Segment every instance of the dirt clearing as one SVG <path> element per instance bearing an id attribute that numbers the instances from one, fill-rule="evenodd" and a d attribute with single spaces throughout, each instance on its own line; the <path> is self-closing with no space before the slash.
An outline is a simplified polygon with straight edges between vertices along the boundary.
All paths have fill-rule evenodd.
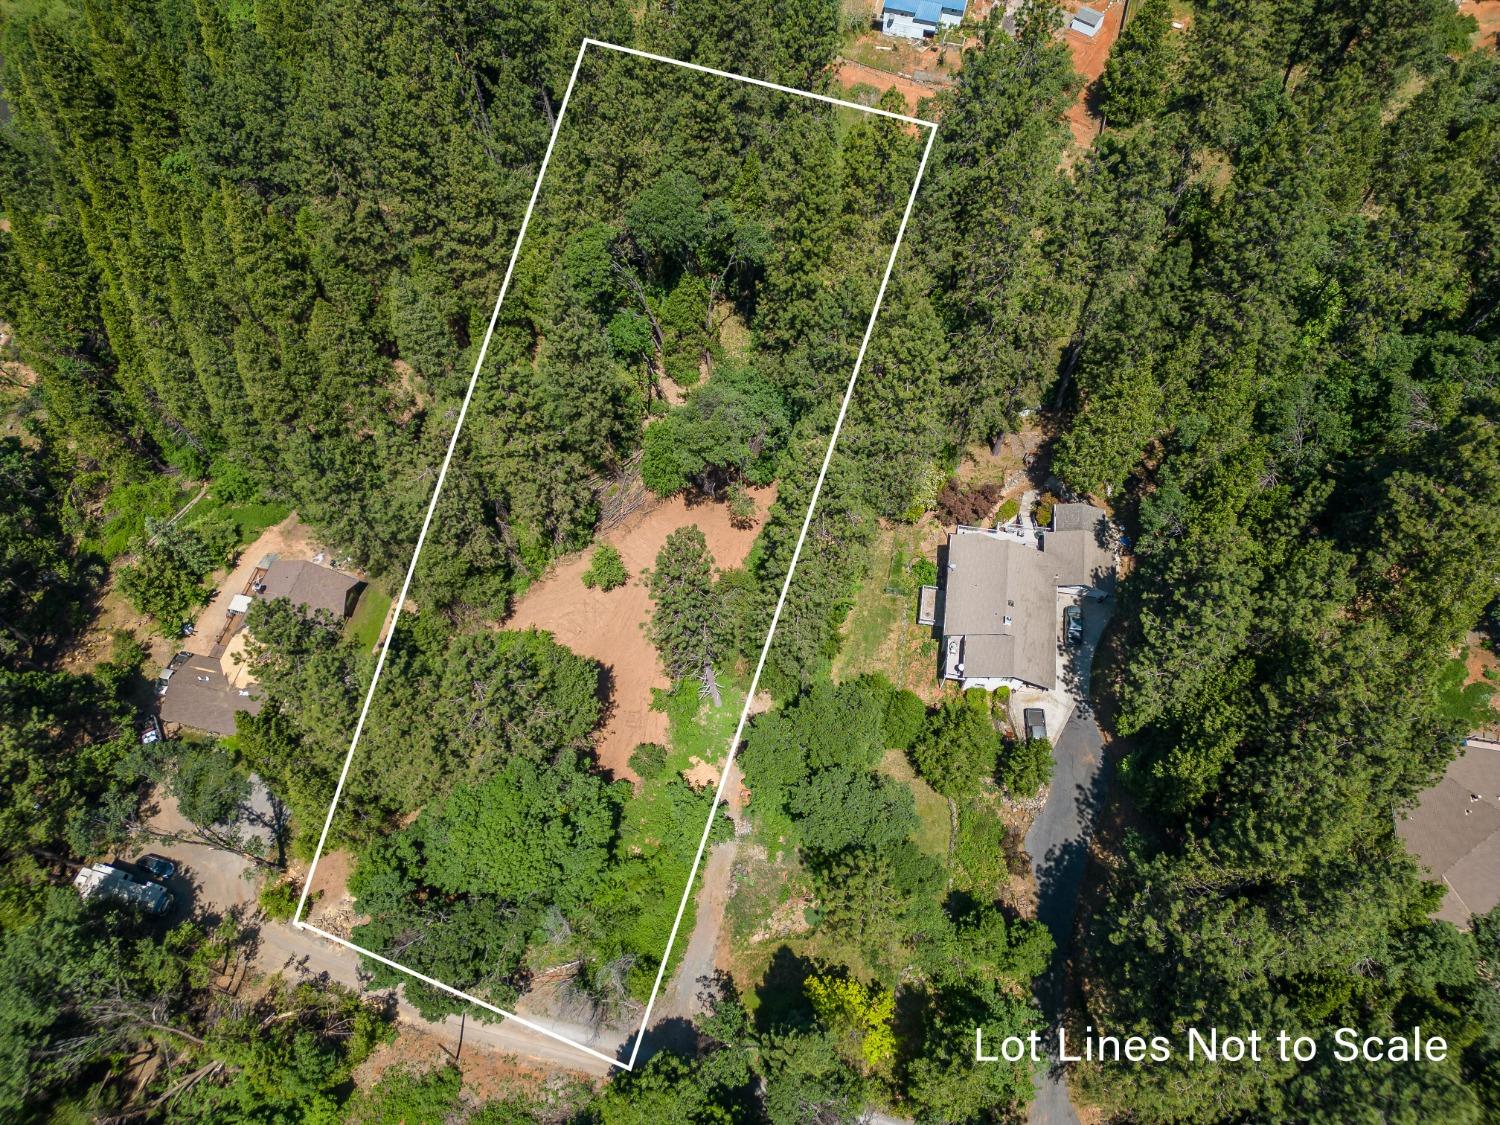
<path id="1" fill-rule="evenodd" d="M 643 576 L 672 532 L 690 525 L 698 525 L 720 570 L 742 565 L 776 493 L 773 487 L 749 490 L 756 503 L 756 516 L 750 527 L 733 527 L 726 503 L 698 501 L 690 504 L 681 496 L 654 503 L 601 535 L 598 541 L 616 547 L 631 577 L 625 585 L 609 592 L 584 587 L 581 576 L 588 568 L 593 548 L 562 560 L 520 598 L 506 628 L 538 628 L 552 633 L 559 643 L 604 665 L 609 693 L 606 718 L 597 739 L 600 764 L 617 778 L 637 779 L 627 766 L 630 753 L 640 742 L 667 742 L 668 716 L 651 708 L 652 688 L 670 688 L 645 629 L 653 607 Z"/>
<path id="2" fill-rule="evenodd" d="M 1067 115 L 1075 141 L 1083 148 L 1091 147 L 1100 132 L 1101 119 L 1095 115 L 1092 105 L 1092 86 L 1105 69 L 1110 50 L 1121 31 L 1125 5 L 1121 0 L 1111 0 L 1106 4 L 1098 1 L 1070 0 L 1064 6 L 1064 14 L 1069 23 L 1065 25 L 1064 39 L 1072 57 L 1073 68 L 1083 80 L 1084 85 Z M 1071 29 L 1072 14 L 1080 8 L 1088 6 L 1103 13 L 1103 23 L 1092 37 Z"/>

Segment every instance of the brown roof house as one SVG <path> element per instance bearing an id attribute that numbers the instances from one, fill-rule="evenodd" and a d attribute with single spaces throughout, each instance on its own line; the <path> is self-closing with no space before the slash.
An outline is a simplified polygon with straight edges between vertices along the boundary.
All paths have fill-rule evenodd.
<path id="1" fill-rule="evenodd" d="M 235 715 L 239 712 L 258 713 L 261 706 L 260 689 L 246 660 L 246 634 L 238 629 L 251 603 L 251 593 L 268 600 L 284 597 L 305 613 L 327 611 L 342 621 L 352 612 L 364 584 L 357 578 L 308 561 L 283 560 L 268 556 L 258 564 L 253 586 L 230 600 L 225 629 L 214 649 L 215 655 L 182 655 L 161 675 L 159 717 L 165 723 L 225 736 L 235 734 Z"/>
<path id="2" fill-rule="evenodd" d="M 965 688 L 1034 687 L 1049 690 L 1057 683 L 1058 591 L 1074 593 L 1103 592 L 1113 588 L 1116 561 L 1110 524 L 1105 512 L 1088 504 L 1057 505 L 1051 530 L 1016 527 L 985 529 L 961 526 L 950 536 L 941 588 L 924 588 L 919 604 L 919 623 L 940 626 L 943 637 L 943 676 L 961 682 Z"/>
<path id="3" fill-rule="evenodd" d="M 1436 916 L 1466 928 L 1471 914 L 1482 914 L 1500 904 L 1500 749 L 1480 739 L 1471 739 L 1435 787 L 1425 791 L 1416 807 L 1396 826 L 1399 833 L 1432 876 L 1444 884 L 1448 891 Z"/>
<path id="4" fill-rule="evenodd" d="M 224 736 L 235 734 L 235 716 L 237 712 L 258 713 L 262 705 L 257 686 L 252 682 L 238 687 L 225 676 L 219 660 L 210 656 L 192 655 L 183 662 L 174 664 L 169 674 L 164 673 L 164 685 L 159 704 L 159 715 L 162 722 Z"/>
<path id="5" fill-rule="evenodd" d="M 269 562 L 257 592 L 265 601 L 286 597 L 296 606 L 308 612 L 326 610 L 339 619 L 346 618 L 352 613 L 364 584 L 357 578 L 309 561 L 274 559 Z"/>

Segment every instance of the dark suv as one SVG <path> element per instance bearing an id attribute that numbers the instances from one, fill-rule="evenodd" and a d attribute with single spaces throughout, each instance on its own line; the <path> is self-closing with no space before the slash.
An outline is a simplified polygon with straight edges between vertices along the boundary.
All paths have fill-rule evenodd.
<path id="1" fill-rule="evenodd" d="M 140 857 L 135 861 L 137 866 L 148 873 L 155 880 L 165 883 L 175 875 L 177 869 L 175 863 L 165 857 L 154 854 L 147 854 Z"/>

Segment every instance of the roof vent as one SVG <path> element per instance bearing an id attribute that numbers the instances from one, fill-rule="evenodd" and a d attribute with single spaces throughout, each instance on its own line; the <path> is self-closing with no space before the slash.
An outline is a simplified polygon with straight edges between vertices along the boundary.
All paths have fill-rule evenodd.
<path id="1" fill-rule="evenodd" d="M 1005 626 L 1009 626 L 1013 624 L 1013 618 L 1009 615 L 1005 615 L 1002 620 L 1002 621 Z"/>

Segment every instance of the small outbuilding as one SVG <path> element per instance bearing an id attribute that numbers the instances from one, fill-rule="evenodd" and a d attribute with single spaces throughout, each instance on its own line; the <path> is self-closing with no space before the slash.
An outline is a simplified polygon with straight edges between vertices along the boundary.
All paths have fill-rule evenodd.
<path id="1" fill-rule="evenodd" d="M 1079 8 L 1074 14 L 1069 26 L 1070 30 L 1077 32 L 1091 38 L 1098 34 L 1104 22 L 1104 13 L 1090 7 L 1085 6 Z"/>

